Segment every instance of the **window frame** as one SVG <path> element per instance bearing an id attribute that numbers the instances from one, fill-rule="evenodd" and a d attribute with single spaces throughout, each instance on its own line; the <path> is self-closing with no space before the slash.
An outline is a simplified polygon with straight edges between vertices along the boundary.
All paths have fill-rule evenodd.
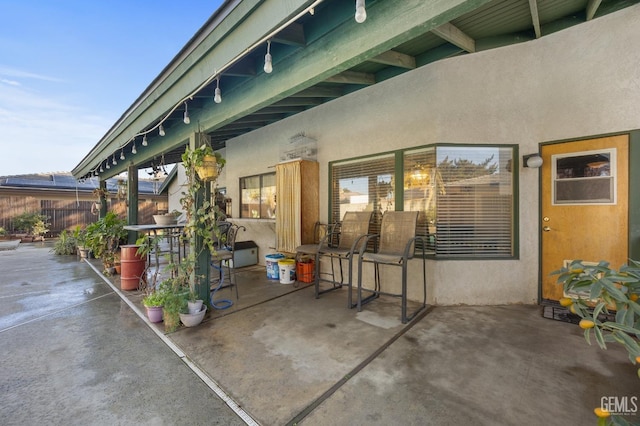
<path id="1" fill-rule="evenodd" d="M 239 177 L 239 198 L 240 202 L 239 209 L 239 218 L 245 219 L 266 220 L 275 220 L 276 211 L 274 207 L 274 212 L 273 217 L 262 217 L 263 207 L 263 200 L 264 196 L 263 192 L 265 188 L 264 183 L 264 178 L 267 176 L 272 176 L 274 181 L 274 185 L 271 186 L 274 188 L 274 195 L 275 197 L 275 183 L 276 171 L 246 176 Z M 259 188 L 258 207 L 258 217 L 248 216 L 243 216 L 243 208 L 245 205 L 243 198 L 243 181 L 246 179 L 252 179 L 255 178 L 259 178 L 259 183 L 258 190 Z"/>
<path id="2" fill-rule="evenodd" d="M 433 144 L 409 147 L 397 150 L 374 153 L 367 155 L 332 161 L 328 163 L 328 217 L 334 219 L 335 192 L 333 179 L 334 173 L 333 168 L 345 163 L 364 161 L 386 155 L 395 155 L 395 177 L 394 198 L 395 210 L 400 211 L 404 210 L 405 204 L 404 195 L 404 177 L 406 172 L 404 162 L 405 153 L 422 150 L 433 149 L 437 154 L 437 148 L 456 147 L 473 149 L 478 148 L 486 148 L 511 149 L 512 155 L 507 170 L 511 175 L 512 194 L 511 199 L 511 255 L 497 255 L 489 253 L 485 255 L 471 255 L 467 254 L 455 255 L 447 255 L 437 254 L 435 250 L 428 250 L 424 257 L 442 260 L 519 260 L 519 174 L 520 168 L 518 160 L 519 156 L 519 148 L 517 144 L 471 144 L 449 143 L 436 143 Z M 376 232 L 374 223 L 372 232 Z M 417 250 L 416 255 L 422 252 Z"/>

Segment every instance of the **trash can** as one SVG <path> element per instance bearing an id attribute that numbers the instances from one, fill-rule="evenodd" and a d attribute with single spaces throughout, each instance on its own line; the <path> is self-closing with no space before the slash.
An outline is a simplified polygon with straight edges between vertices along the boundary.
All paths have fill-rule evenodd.
<path id="1" fill-rule="evenodd" d="M 137 251 L 140 246 L 136 245 L 124 245 L 120 247 L 121 251 L 121 290 L 130 291 L 138 289 L 140 280 L 145 278 L 144 274 L 146 267 L 146 257 L 137 255 Z"/>
<path id="2" fill-rule="evenodd" d="M 270 254 L 265 256 L 266 269 L 267 275 L 267 279 L 274 280 L 278 280 L 279 276 L 278 261 L 286 256 L 279 253 L 274 254 Z"/>
<path id="3" fill-rule="evenodd" d="M 280 281 L 281 284 L 293 284 L 295 281 L 295 269 L 296 263 L 294 259 L 283 259 L 278 261 Z"/>

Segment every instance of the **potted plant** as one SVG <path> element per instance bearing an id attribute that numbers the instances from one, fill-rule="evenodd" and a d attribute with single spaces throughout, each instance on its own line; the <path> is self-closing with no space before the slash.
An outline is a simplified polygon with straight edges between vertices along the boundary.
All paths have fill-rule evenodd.
<path id="1" fill-rule="evenodd" d="M 213 151 L 212 147 L 206 144 L 204 144 L 189 153 L 193 162 L 193 164 L 200 180 L 206 182 L 214 180 L 217 178 L 220 171 L 225 165 L 226 161 L 219 153 Z"/>
<path id="2" fill-rule="evenodd" d="M 77 225 L 73 232 L 73 238 L 74 238 L 78 253 L 81 258 L 87 258 L 89 254 L 89 249 L 86 245 L 87 235 L 86 230 L 79 225 Z"/>
<path id="3" fill-rule="evenodd" d="M 59 255 L 72 255 L 76 254 L 77 250 L 77 244 L 75 239 L 72 233 L 68 232 L 67 230 L 63 230 L 60 234 L 53 247 L 51 250 L 54 254 Z"/>
<path id="4" fill-rule="evenodd" d="M 143 304 L 146 309 L 147 315 L 150 321 L 154 323 L 163 322 L 163 311 L 166 293 L 160 290 L 155 290 L 146 295 L 143 300 Z"/>
<path id="5" fill-rule="evenodd" d="M 104 217 L 86 227 L 86 245 L 96 257 L 102 260 L 105 273 L 113 273 L 110 269 L 114 267 L 117 251 L 121 242 L 125 240 L 128 234 L 124 227 L 126 223 L 125 219 L 121 219 L 113 212 L 108 212 Z"/>
<path id="6" fill-rule="evenodd" d="M 165 290 L 164 316 L 165 328 L 168 332 L 176 330 L 180 321 L 186 326 L 193 326 L 199 324 L 203 319 L 207 311 L 209 300 L 204 300 L 199 310 L 194 308 L 195 313 L 190 314 L 188 310 L 189 301 L 197 302 L 196 281 L 199 277 L 196 265 L 199 253 L 195 251 L 197 246 L 208 249 L 210 253 L 215 253 L 215 237 L 218 233 L 217 218 L 222 214 L 211 200 L 199 201 L 205 181 L 198 176 L 196 169 L 201 166 L 205 156 L 214 154 L 212 150 L 207 144 L 193 150 L 187 147 L 182 157 L 183 165 L 186 172 L 186 190 L 182 194 L 180 201 L 183 211 L 187 214 L 182 238 L 187 241 L 191 249 L 178 265 L 169 265 L 173 272 L 172 277 L 162 281 L 160 287 Z M 215 155 L 217 172 L 223 167 L 224 161 L 219 155 Z"/>

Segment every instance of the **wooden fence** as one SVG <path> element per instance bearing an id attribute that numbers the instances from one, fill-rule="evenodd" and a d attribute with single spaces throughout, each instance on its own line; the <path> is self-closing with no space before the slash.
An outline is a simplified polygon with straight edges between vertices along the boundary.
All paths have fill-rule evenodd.
<path id="1" fill-rule="evenodd" d="M 63 230 L 72 230 L 78 225 L 83 227 L 98 220 L 98 216 L 92 213 L 91 207 L 94 201 L 70 199 L 43 199 L 30 196 L 0 196 L 0 226 L 9 232 L 13 230 L 13 219 L 17 216 L 26 212 L 43 214 L 49 218 L 49 232 L 46 236 L 56 236 Z M 138 224 L 153 223 L 153 215 L 166 212 L 168 208 L 168 200 L 144 199 L 139 201 L 138 212 Z M 113 198 L 108 201 L 107 207 L 109 211 L 113 211 L 121 217 L 126 219 L 127 207 L 124 201 Z"/>

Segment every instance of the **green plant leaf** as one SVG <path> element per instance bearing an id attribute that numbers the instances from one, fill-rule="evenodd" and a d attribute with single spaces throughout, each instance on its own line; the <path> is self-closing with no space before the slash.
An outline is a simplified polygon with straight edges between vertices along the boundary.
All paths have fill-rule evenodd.
<path id="1" fill-rule="evenodd" d="M 606 349 L 606 346 L 601 329 L 598 327 L 594 327 L 594 333 L 598 344 L 601 349 Z"/>

